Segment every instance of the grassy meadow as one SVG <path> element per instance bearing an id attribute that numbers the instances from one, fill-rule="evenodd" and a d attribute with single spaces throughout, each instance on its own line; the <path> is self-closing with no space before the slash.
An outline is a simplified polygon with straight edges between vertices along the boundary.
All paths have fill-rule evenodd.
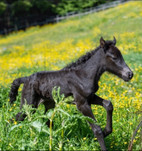
<path id="1" fill-rule="evenodd" d="M 44 116 L 44 107 L 41 103 L 35 114 L 31 113 L 33 109 L 29 106 L 25 105 L 23 110 L 28 114 L 27 118 L 22 122 L 10 122 L 19 111 L 20 100 L 22 85 L 19 90 L 19 94 L 15 103 L 11 107 L 9 103 L 9 97 L 10 85 L 14 79 L 23 76 L 27 76 L 37 71 L 50 70 L 59 70 L 82 55 L 98 46 L 100 37 L 103 36 L 104 39 L 109 40 L 115 36 L 117 40 L 117 46 L 121 51 L 127 64 L 131 68 L 134 73 L 133 79 L 129 82 L 125 82 L 112 74 L 106 73 L 102 76 L 99 84 L 100 88 L 96 94 L 108 100 L 111 100 L 114 106 L 113 119 L 113 133 L 104 139 L 108 150 L 127 150 L 131 140 L 134 131 L 142 119 L 142 29 L 142 1 L 132 1 L 125 4 L 103 11 L 85 16 L 72 18 L 55 24 L 51 24 L 40 27 L 38 26 L 29 28 L 25 31 L 14 32 L 6 36 L 0 36 L 0 118 L 0 150 L 48 150 L 49 148 L 55 150 L 99 150 L 100 148 L 98 143 L 84 117 L 79 113 L 74 105 L 65 104 L 65 102 L 73 98 L 67 98 L 64 102 L 62 96 L 54 96 L 57 101 L 57 105 L 55 109 L 50 111 Z M 94 105 L 92 108 L 98 124 L 104 129 L 106 122 L 106 112 L 104 108 Z M 142 149 L 142 127 L 137 132 L 137 133 L 133 142 L 133 149 L 138 150 Z M 54 123 L 54 126 L 49 128 L 45 125 L 47 118 L 52 119 Z"/>

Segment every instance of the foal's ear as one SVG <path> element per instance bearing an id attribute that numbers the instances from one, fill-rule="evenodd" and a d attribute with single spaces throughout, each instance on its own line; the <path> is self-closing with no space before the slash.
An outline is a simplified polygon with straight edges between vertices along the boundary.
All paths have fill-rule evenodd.
<path id="1" fill-rule="evenodd" d="M 116 39 L 113 35 L 113 44 L 116 45 Z"/>
<path id="2" fill-rule="evenodd" d="M 106 43 L 104 39 L 103 38 L 102 36 L 100 39 L 100 44 L 101 48 L 104 48 Z"/>

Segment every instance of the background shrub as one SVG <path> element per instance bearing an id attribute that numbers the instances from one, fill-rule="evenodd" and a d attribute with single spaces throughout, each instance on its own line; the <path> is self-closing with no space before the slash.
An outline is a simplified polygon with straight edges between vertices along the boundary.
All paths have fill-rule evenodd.
<path id="1" fill-rule="evenodd" d="M 6 10 L 7 6 L 7 4 L 3 2 L 0 2 L 0 15 L 3 15 Z"/>
<path id="2" fill-rule="evenodd" d="M 31 10 L 30 9 L 32 6 L 31 2 L 27 0 L 22 0 L 24 1 L 14 1 L 16 2 L 12 3 L 12 7 L 11 11 L 14 16 L 19 16 L 23 14 L 23 13 L 27 13 Z"/>
<path id="3" fill-rule="evenodd" d="M 32 5 L 33 5 L 32 9 L 35 11 L 39 13 L 45 13 L 50 11 L 52 6 L 50 2 L 47 0 L 41 0 L 43 1 L 39 0 L 32 0 Z"/>

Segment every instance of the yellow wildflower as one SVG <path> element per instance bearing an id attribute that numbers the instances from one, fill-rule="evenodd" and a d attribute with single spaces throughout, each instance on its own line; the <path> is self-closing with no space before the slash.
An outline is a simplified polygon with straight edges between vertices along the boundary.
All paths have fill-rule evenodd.
<path id="1" fill-rule="evenodd" d="M 94 140 L 96 141 L 97 139 L 95 136 Z"/>
<path id="2" fill-rule="evenodd" d="M 17 121 L 14 121 L 14 124 L 17 125 Z"/>

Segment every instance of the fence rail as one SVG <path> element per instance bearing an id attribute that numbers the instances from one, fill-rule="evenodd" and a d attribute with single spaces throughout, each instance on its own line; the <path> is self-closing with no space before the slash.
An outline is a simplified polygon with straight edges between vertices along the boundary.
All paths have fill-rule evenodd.
<path id="1" fill-rule="evenodd" d="M 50 18 L 45 18 L 45 20 L 43 21 L 35 21 L 32 23 L 28 23 L 26 20 L 26 23 L 22 25 L 18 26 L 16 23 L 13 27 L 14 28 L 4 28 L 4 29 L 0 31 L 0 34 L 8 34 L 9 32 L 16 31 L 22 29 L 26 29 L 27 27 L 39 25 L 43 25 L 45 24 L 58 22 L 72 17 L 79 17 L 90 14 L 96 12 L 108 9 L 109 8 L 115 7 L 120 4 L 124 3 L 128 3 L 127 2 L 132 0 L 116 0 L 118 1 L 108 2 L 95 7 L 85 9 L 81 12 L 70 12 L 63 16 L 58 16 L 58 15 L 53 17 L 49 19 Z"/>

